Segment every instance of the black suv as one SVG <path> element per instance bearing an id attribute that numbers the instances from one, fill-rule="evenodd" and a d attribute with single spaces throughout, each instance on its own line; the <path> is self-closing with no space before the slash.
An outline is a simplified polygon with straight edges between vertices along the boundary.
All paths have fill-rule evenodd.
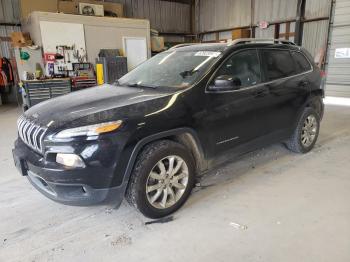
<path id="1" fill-rule="evenodd" d="M 324 94 L 321 83 L 321 71 L 313 62 L 311 56 L 302 48 L 281 40 L 261 41 L 254 39 L 241 39 L 229 44 L 199 44 L 178 46 L 159 54 L 140 65 L 112 85 L 107 85 L 73 93 L 41 103 L 29 109 L 18 120 L 18 137 L 13 152 L 15 163 L 22 175 L 26 176 L 36 189 L 52 200 L 71 205 L 84 205 L 104 202 L 120 204 L 124 197 L 146 216 L 153 218 L 165 216 L 177 210 L 188 198 L 197 176 L 219 164 L 253 150 L 272 143 L 283 142 L 294 152 L 305 153 L 312 149 L 317 139 L 324 108 L 322 99 Z"/>

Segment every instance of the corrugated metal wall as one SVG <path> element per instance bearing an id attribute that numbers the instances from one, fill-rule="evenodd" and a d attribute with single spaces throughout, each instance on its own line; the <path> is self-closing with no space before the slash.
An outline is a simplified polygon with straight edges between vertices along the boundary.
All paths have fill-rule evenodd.
<path id="1" fill-rule="evenodd" d="M 186 4 L 179 3 L 166 1 L 154 0 L 109 0 L 108 2 L 122 3 L 124 6 L 124 13 L 126 17 L 141 18 L 150 19 L 151 28 L 155 29 L 161 32 L 174 33 L 190 33 L 190 26 L 191 22 L 190 17 L 190 11 L 191 13 L 190 5 Z"/>
<path id="2" fill-rule="evenodd" d="M 0 22 L 3 23 L 19 23 L 20 19 L 20 15 L 19 0 L 0 0 Z"/>
<path id="3" fill-rule="evenodd" d="M 251 22 L 251 10 L 252 0 L 199 0 L 199 24 L 197 27 L 200 33 L 217 30 L 229 29 L 234 27 L 249 26 Z M 254 7 L 254 18 L 253 23 L 255 24 L 263 20 L 270 22 L 274 22 L 284 20 L 295 19 L 297 7 L 297 0 L 255 0 Z"/>
<path id="4" fill-rule="evenodd" d="M 322 49 L 326 49 L 327 45 L 327 41 L 329 21 L 327 20 L 323 20 L 319 21 L 315 21 L 309 22 L 304 23 L 303 36 L 303 41 L 302 45 L 314 56 Z M 331 0 L 306 0 L 305 11 L 305 19 L 313 19 L 323 17 L 328 17 L 330 14 L 331 4 Z"/>
<path id="5" fill-rule="evenodd" d="M 20 20 L 19 5 L 19 0 L 1 0 L 0 3 L 0 23 L 7 24 L 18 24 Z M 10 42 L 6 41 L 0 41 L 0 56 L 10 58 L 12 50 Z M 20 31 L 20 27 L 18 26 L 7 26 L 3 25 L 1 26 L 0 27 L 0 36 L 3 37 L 9 37 L 12 32 L 15 31 Z"/>
<path id="6" fill-rule="evenodd" d="M 325 17 L 329 16 L 330 11 L 331 7 L 331 0 L 306 0 L 305 11 L 305 18 L 308 19 L 320 17 Z"/>
<path id="7" fill-rule="evenodd" d="M 251 22 L 251 6 L 253 1 L 254 9 L 253 25 L 261 21 L 267 21 L 271 23 L 296 19 L 297 7 L 298 0 L 209 0 L 197 0 L 199 3 L 198 11 L 199 15 L 199 25 L 196 26 L 200 33 L 210 31 L 221 30 L 236 27 L 249 26 Z M 317 54 L 321 48 L 325 48 L 326 44 L 328 28 L 328 20 L 315 21 L 304 23 L 303 40 L 303 45 L 313 56 Z M 305 19 L 311 19 L 328 17 L 331 9 L 331 0 L 306 0 L 305 11 Z M 256 28 L 255 33 L 256 38 L 274 38 L 274 24 L 265 29 Z M 215 41 L 215 34 L 212 33 L 203 35 L 203 41 Z M 289 29 L 294 33 L 294 25 Z M 225 39 L 220 35 L 219 39 Z M 289 39 L 293 40 L 293 36 Z"/>
<path id="8" fill-rule="evenodd" d="M 337 0 L 335 5 L 334 16 L 334 21 L 331 30 L 330 42 L 331 41 L 328 58 L 327 82 L 326 93 L 328 95 L 335 96 L 350 97 L 350 58 L 335 58 L 335 50 L 338 48 L 350 48 L 350 0 Z"/>
<path id="9" fill-rule="evenodd" d="M 295 19 L 296 15 L 297 7 L 297 0 L 255 0 L 254 13 L 254 23 L 258 23 L 260 21 L 264 20 L 270 22 L 274 22 L 284 20 Z"/>
<path id="10" fill-rule="evenodd" d="M 0 57 L 4 57 L 11 58 L 13 54 L 12 51 L 11 43 L 7 41 L 0 41 Z M 21 28 L 18 26 L 0 26 L 0 37 L 9 37 L 13 31 L 21 31 Z"/>
<path id="11" fill-rule="evenodd" d="M 251 2 L 246 0 L 200 0 L 199 5 L 199 24 L 198 28 L 199 32 L 205 32 L 220 29 L 228 29 L 233 27 L 242 26 L 246 26 L 250 25 L 251 19 Z"/>
<path id="12" fill-rule="evenodd" d="M 328 20 L 321 20 L 323 21 L 319 21 L 309 22 L 304 24 L 302 46 L 306 48 L 311 54 L 314 58 L 316 54 L 322 49 L 326 49 L 327 45 L 328 26 L 329 22 Z"/>

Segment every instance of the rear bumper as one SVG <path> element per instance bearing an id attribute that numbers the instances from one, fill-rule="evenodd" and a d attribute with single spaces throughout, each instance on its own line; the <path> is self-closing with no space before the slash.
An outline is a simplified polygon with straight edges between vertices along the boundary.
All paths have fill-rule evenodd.
<path id="1" fill-rule="evenodd" d="M 122 182 L 120 185 L 113 185 L 114 167 L 98 166 L 90 166 L 78 169 L 66 168 L 56 163 L 48 162 L 43 157 L 27 147 L 21 140 L 17 140 L 14 148 L 12 152 L 16 167 L 22 175 L 27 177 L 30 182 L 37 190 L 50 199 L 68 205 L 77 205 L 82 206 L 98 204 L 111 204 L 115 206 L 119 206 L 123 199 L 126 187 Z"/>

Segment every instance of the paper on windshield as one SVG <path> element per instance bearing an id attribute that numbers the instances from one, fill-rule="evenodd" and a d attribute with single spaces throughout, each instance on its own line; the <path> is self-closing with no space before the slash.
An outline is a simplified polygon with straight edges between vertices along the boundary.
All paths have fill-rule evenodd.
<path id="1" fill-rule="evenodd" d="M 195 56 L 200 56 L 213 57 L 217 57 L 221 54 L 220 52 L 210 51 L 199 51 L 195 53 Z"/>

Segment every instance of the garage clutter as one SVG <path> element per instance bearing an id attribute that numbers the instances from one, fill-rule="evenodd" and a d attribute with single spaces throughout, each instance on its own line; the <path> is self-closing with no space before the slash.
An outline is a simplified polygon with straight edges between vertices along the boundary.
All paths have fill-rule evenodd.
<path id="1" fill-rule="evenodd" d="M 58 12 L 68 14 L 76 14 L 99 16 L 123 17 L 123 5 L 118 3 L 114 3 L 94 0 L 44 0 L 46 1 L 38 0 L 21 0 L 21 14 L 22 20 L 27 19 L 30 14 L 35 11 L 50 12 L 56 13 Z"/>
<path id="2" fill-rule="evenodd" d="M 25 110 L 38 103 L 56 96 L 106 83 L 112 84 L 130 70 L 150 57 L 151 51 L 150 26 L 148 20 L 140 19 L 123 19 L 123 4 L 92 0 L 21 0 L 22 32 L 14 32 L 11 36 L 11 42 L 14 49 L 18 74 L 20 81 L 20 90 L 22 94 L 23 106 Z M 160 51 L 164 45 L 161 40 L 156 49 Z"/>

